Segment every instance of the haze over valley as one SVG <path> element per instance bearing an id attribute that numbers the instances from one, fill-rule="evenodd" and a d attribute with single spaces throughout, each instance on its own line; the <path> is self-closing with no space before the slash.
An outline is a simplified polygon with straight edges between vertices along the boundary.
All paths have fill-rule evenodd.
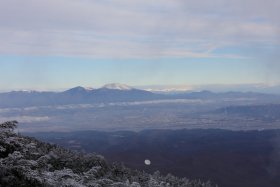
<path id="1" fill-rule="evenodd" d="M 109 84 L 97 89 L 92 89 L 81 87 L 77 87 L 61 92 L 14 91 L 4 93 L 0 93 L 0 121 L 6 121 L 14 119 L 19 121 L 21 124 L 19 131 L 65 131 L 88 130 L 103 130 L 107 131 L 118 130 L 130 130 L 137 131 L 145 129 L 173 129 L 188 128 L 186 129 L 201 128 L 206 129 L 211 128 L 215 128 L 237 130 L 247 130 L 278 129 L 280 124 L 280 95 L 251 92 L 235 92 L 231 91 L 225 92 L 196 91 L 192 92 L 169 94 L 161 94 L 133 88 L 129 86 L 121 84 Z"/>

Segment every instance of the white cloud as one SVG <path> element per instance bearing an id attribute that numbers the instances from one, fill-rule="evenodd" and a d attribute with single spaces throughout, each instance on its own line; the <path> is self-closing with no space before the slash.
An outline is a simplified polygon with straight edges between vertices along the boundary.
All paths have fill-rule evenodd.
<path id="1" fill-rule="evenodd" d="M 172 1 L 162 0 L 136 0 L 132 1 L 124 0 L 116 1 L 108 0 L 104 1 L 96 0 L 28 0 L 24 1 L 16 0 L 2 0 L 0 4 L 0 37 L 1 43 L 0 54 L 47 55 L 106 57 L 160 57 L 158 56 L 213 58 L 219 57 L 226 58 L 238 58 L 240 54 L 215 54 L 212 48 L 219 49 L 225 46 L 237 46 L 252 42 L 267 45 L 273 43 L 279 44 L 279 17 L 278 12 L 279 2 L 274 0 L 244 0 L 215 0 L 211 1 L 177 0 Z"/>
<path id="2" fill-rule="evenodd" d="M 0 115 L 0 122 L 2 122 L 14 120 L 18 121 L 20 123 L 32 123 L 41 122 L 48 121 L 49 119 L 49 117 L 47 116 L 40 116 L 42 117 L 36 116 L 17 116 L 5 117 L 1 117 Z"/>

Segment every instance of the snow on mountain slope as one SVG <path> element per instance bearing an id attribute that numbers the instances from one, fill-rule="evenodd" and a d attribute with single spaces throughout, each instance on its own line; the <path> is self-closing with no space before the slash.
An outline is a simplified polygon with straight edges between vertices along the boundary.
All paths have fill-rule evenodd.
<path id="1" fill-rule="evenodd" d="M 108 89 L 123 90 L 132 90 L 133 88 L 127 85 L 123 84 L 115 83 L 110 83 L 112 84 L 107 84 L 102 87 L 103 88 Z"/>

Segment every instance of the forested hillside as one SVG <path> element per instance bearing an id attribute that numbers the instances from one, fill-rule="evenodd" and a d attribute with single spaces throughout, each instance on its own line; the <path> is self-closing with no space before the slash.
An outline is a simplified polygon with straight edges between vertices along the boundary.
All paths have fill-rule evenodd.
<path id="1" fill-rule="evenodd" d="M 127 168 L 121 164 L 115 163 L 108 163 L 102 156 L 91 154 L 84 154 L 68 150 L 58 146 L 36 140 L 36 139 L 19 135 L 14 132 L 17 122 L 15 121 L 0 123 L 0 187 L 5 187 L 14 186 L 18 187 L 47 186 L 84 187 L 82 186 L 101 187 L 111 186 L 118 187 L 137 187 L 141 186 L 146 187 L 163 187 L 167 186 L 182 187 L 212 187 L 213 185 L 209 182 L 202 182 L 199 180 L 190 180 L 183 178 L 178 178 L 169 174 L 166 176 L 161 176 L 159 172 L 155 172 L 153 175 L 143 172 L 134 170 Z"/>

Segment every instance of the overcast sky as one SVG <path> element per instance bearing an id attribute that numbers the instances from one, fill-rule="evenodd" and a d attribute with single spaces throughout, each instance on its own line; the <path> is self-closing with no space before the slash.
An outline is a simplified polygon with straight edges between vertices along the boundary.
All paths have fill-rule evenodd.
<path id="1" fill-rule="evenodd" d="M 259 83 L 276 84 L 280 83 L 280 65 L 279 61 L 280 53 L 280 1 L 274 0 L 153 0 L 0 0 L 0 90 L 11 89 L 54 89 L 71 87 L 78 85 L 95 87 L 110 82 L 120 82 L 132 85 L 183 84 L 238 84 Z"/>

